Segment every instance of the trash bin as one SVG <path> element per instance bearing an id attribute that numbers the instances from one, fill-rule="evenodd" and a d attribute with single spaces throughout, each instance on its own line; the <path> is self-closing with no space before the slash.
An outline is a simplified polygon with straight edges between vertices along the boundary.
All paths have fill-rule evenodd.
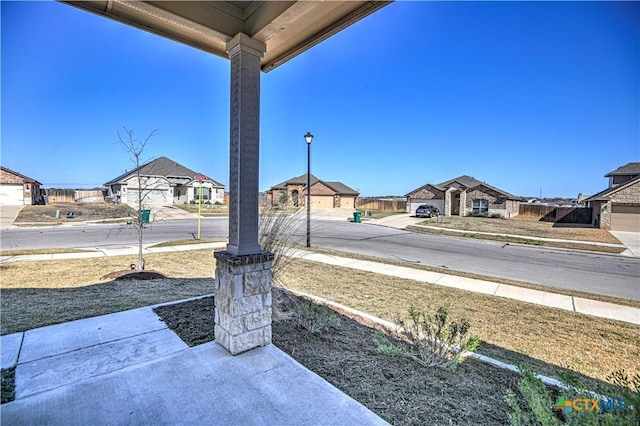
<path id="1" fill-rule="evenodd" d="M 55 218 L 58 219 L 60 218 L 60 210 L 56 210 Z"/>
<path id="2" fill-rule="evenodd" d="M 150 221 L 150 210 L 148 209 L 145 209 L 141 210 L 141 222 L 144 223 L 149 223 Z"/>
<path id="3" fill-rule="evenodd" d="M 354 217 L 354 223 L 361 223 L 361 212 L 355 212 L 353 213 Z"/>

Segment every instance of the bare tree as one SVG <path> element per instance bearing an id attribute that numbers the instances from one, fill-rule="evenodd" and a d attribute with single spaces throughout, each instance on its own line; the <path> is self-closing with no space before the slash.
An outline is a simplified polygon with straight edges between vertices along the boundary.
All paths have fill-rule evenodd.
<path id="1" fill-rule="evenodd" d="M 138 258 L 137 271 L 144 271 L 143 244 L 143 234 L 144 230 L 143 211 L 143 202 L 148 195 L 151 189 L 146 181 L 143 182 L 143 178 L 141 174 L 142 156 L 145 149 L 151 138 L 159 134 L 157 128 L 150 132 L 146 138 L 142 139 L 137 138 L 132 130 L 123 127 L 123 132 L 118 131 L 118 142 L 128 154 L 131 161 L 135 166 L 135 173 L 138 186 L 137 199 L 137 205 L 138 213 L 137 217 L 132 223 L 137 232 L 138 238 Z"/>

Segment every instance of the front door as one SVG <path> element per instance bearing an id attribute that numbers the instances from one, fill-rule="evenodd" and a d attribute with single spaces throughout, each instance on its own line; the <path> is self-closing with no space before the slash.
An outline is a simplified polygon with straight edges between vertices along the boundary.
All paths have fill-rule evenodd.
<path id="1" fill-rule="evenodd" d="M 460 215 L 460 192 L 455 192 L 457 193 L 452 194 L 451 203 L 452 203 L 451 208 L 451 214 L 454 215 Z"/>

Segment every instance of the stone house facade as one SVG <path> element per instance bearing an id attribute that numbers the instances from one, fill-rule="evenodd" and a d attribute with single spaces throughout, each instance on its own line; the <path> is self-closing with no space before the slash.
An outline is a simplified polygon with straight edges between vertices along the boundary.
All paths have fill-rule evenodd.
<path id="1" fill-rule="evenodd" d="M 465 175 L 437 184 L 426 184 L 407 194 L 407 211 L 414 215 L 417 208 L 423 204 L 433 205 L 439 209 L 440 213 L 446 216 L 464 216 L 470 213 L 485 213 L 489 215 L 496 214 L 506 218 L 518 215 L 521 198 L 466 175 Z"/>
<path id="2" fill-rule="evenodd" d="M 359 194 L 359 192 L 340 182 L 335 182 L 323 181 L 312 175 L 310 176 L 311 192 L 311 208 L 342 208 L 353 209 L 355 206 L 355 201 Z M 306 182 L 307 180 L 307 174 L 289 179 L 272 187 L 266 192 L 266 204 L 269 206 L 276 206 L 280 204 L 289 203 L 296 207 L 306 206 L 307 194 Z"/>
<path id="3" fill-rule="evenodd" d="M 115 202 L 122 202 L 137 208 L 140 194 L 143 198 L 143 205 L 165 205 L 195 203 L 199 202 L 215 204 L 216 203 L 223 204 L 225 192 L 222 184 L 202 174 L 196 172 L 166 157 L 161 157 L 115 178 L 105 184 L 108 190 L 108 198 Z M 138 169 L 140 173 L 140 179 L 138 179 Z"/>
<path id="4" fill-rule="evenodd" d="M 40 194 L 40 189 L 41 183 L 34 179 L 11 170 L 5 167 L 0 167 L 0 205 L 34 205 Z"/>
<path id="5" fill-rule="evenodd" d="M 640 163 L 629 163 L 605 175 L 609 180 L 609 187 L 585 200 L 586 206 L 592 208 L 593 225 L 600 228 L 615 231 L 640 232 Z"/>

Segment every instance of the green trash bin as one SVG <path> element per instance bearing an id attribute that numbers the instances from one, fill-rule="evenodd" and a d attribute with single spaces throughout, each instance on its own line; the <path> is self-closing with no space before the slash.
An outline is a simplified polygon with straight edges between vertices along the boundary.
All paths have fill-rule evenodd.
<path id="1" fill-rule="evenodd" d="M 361 223 L 361 212 L 355 212 L 353 213 L 354 217 L 354 223 Z"/>
<path id="2" fill-rule="evenodd" d="M 141 211 L 141 222 L 147 224 L 150 222 L 150 210 L 148 209 L 144 209 L 142 210 Z"/>

